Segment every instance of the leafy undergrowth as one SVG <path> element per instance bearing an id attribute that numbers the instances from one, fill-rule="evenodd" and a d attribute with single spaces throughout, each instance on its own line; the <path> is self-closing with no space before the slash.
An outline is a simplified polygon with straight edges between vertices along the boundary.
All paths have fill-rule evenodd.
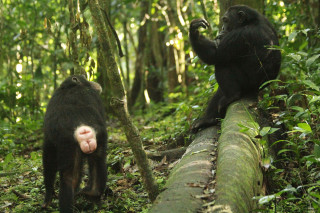
<path id="1" fill-rule="evenodd" d="M 41 148 L 43 140 L 43 135 L 41 130 L 42 120 L 32 121 L 25 118 L 16 124 L 1 129 L 1 134 L 0 181 L 0 212 L 34 212 L 41 211 L 41 206 L 44 196 L 44 188 L 42 170 L 42 152 Z M 146 212 L 151 205 L 147 195 L 143 187 L 139 172 L 131 150 L 127 142 L 122 129 L 115 120 L 109 122 L 108 129 L 109 138 L 108 143 L 108 189 L 100 203 L 93 203 L 79 196 L 75 198 L 75 208 L 76 212 L 88 211 L 93 212 L 103 211 L 104 212 Z M 176 120 L 180 120 L 181 125 L 185 120 L 172 106 L 167 108 L 154 105 L 149 107 L 148 112 L 142 112 L 134 118 L 135 123 L 141 132 L 145 149 L 149 151 L 164 150 L 171 147 L 183 146 L 187 140 L 184 136 L 185 126 L 180 126 Z M 150 161 L 156 180 L 161 188 L 164 184 L 166 180 L 170 163 L 164 159 L 160 162 Z M 58 201 L 57 197 L 59 185 L 58 177 L 55 186 L 56 194 L 48 211 L 58 211 Z M 85 183 L 88 179 L 86 166 L 81 187 L 85 187 Z M 157 116 L 153 113 L 157 111 Z"/>
<path id="2" fill-rule="evenodd" d="M 307 32 L 311 30 L 309 29 L 298 31 L 293 31 L 288 38 L 287 44 L 283 46 L 282 53 L 283 59 L 280 80 L 265 91 L 260 103 L 260 107 L 269 113 L 272 117 L 273 124 L 280 128 L 277 139 L 270 144 L 270 151 L 274 153 L 269 166 L 265 168 L 266 172 L 267 196 L 258 198 L 262 208 L 258 211 L 273 212 L 319 212 L 320 208 L 320 117 L 320 63 L 319 65 L 320 51 L 319 42 L 320 32 L 315 32 L 317 37 L 308 41 Z M 305 48 L 313 42 L 315 42 L 314 48 Z"/>
<path id="3" fill-rule="evenodd" d="M 306 49 L 308 41 L 305 30 L 293 32 L 281 47 L 283 58 L 281 73 L 279 80 L 263 91 L 259 107 L 272 116 L 271 122 L 283 130 L 271 145 L 270 152 L 274 154 L 268 166 L 264 165 L 266 177 L 267 195 L 257 198 L 261 206 L 258 212 L 318 212 L 320 208 L 320 83 L 320 66 L 318 62 L 320 57 L 320 48 Z M 41 158 L 42 154 L 41 147 L 43 135 L 41 129 L 42 121 L 27 117 L 12 125 L 2 122 L 0 132 L 0 212 L 33 212 L 40 211 L 44 193 Z M 140 131 L 146 151 L 164 150 L 181 146 L 188 145 L 191 139 L 187 133 L 193 120 L 205 106 L 207 100 L 217 88 L 214 77 L 212 66 L 195 66 L 193 71 L 197 78 L 188 88 L 190 96 L 186 97 L 183 92 L 177 92 L 170 98 L 175 99 L 176 103 L 164 104 L 151 104 L 141 111 L 135 111 L 133 119 Z M 128 212 L 146 212 L 151 204 L 143 187 L 138 170 L 131 151 L 121 128 L 113 119 L 108 126 L 109 139 L 108 144 L 108 155 L 109 175 L 108 186 L 111 190 L 106 191 L 105 196 L 100 204 L 93 204 L 80 197 L 76 198 L 76 206 L 77 211 Z M 164 159 L 160 162 L 150 161 L 156 180 L 162 188 L 165 183 L 171 164 Z M 49 211 L 58 211 L 58 205 L 56 197 Z M 296 42 L 289 42 L 294 38 L 299 42 L 300 46 L 296 47 Z M 58 191 L 58 183 L 56 183 L 56 194 Z M 85 174 L 83 186 L 87 179 Z M 260 135 L 265 135 L 261 129 Z M 320 37 L 319 31 L 316 35 Z"/>

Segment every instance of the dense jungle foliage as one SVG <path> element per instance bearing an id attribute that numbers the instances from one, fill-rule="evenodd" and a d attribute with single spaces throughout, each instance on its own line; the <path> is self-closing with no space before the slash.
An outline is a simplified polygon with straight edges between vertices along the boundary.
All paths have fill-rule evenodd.
<path id="1" fill-rule="evenodd" d="M 102 97 L 106 107 L 108 131 L 108 186 L 112 192 L 108 192 L 98 206 L 81 197 L 76 199 L 76 206 L 79 211 L 124 212 L 147 212 L 151 204 L 142 183 L 139 171 L 121 126 L 110 107 L 110 89 L 104 75 L 106 68 L 101 65 L 100 47 L 97 41 L 97 34 L 86 1 L 55 1 L 1 0 L 0 17 L 0 212 L 33 212 L 40 211 L 44 196 L 44 189 L 42 171 L 43 120 L 47 104 L 53 92 L 65 78 L 81 67 L 85 70 L 89 79 L 100 83 L 103 88 Z M 209 99 L 218 88 L 214 74 L 214 66 L 207 66 L 198 59 L 193 52 L 188 39 L 188 29 L 191 19 L 205 17 L 211 23 L 211 29 L 205 32 L 211 37 L 215 37 L 219 30 L 220 1 L 214 0 L 173 0 L 127 0 L 123 1 L 105 0 L 100 3 L 105 6 L 111 22 L 118 35 L 125 56 L 120 59 L 115 37 L 109 32 L 122 81 L 127 94 L 130 112 L 134 123 L 139 129 L 145 149 L 149 151 L 162 150 L 188 145 L 193 137 L 189 132 L 191 123 L 202 113 Z M 277 136 L 270 145 L 274 153 L 265 154 L 265 161 L 261 162 L 265 175 L 266 195 L 258 198 L 261 205 L 257 212 L 320 212 L 320 9 L 320 1 L 314 0 L 263 1 L 263 12 L 276 29 L 279 36 L 280 46 L 271 47 L 281 49 L 282 59 L 280 75 L 271 85 L 260 92 L 258 106 L 261 111 L 270 118 L 269 124 L 259 131 L 261 136 L 275 132 Z M 170 170 L 170 163 L 164 159 L 161 163 L 150 161 L 157 184 L 162 188 Z M 55 198 L 49 210 L 57 211 L 59 201 Z M 267 141 L 261 140 L 264 146 Z"/>

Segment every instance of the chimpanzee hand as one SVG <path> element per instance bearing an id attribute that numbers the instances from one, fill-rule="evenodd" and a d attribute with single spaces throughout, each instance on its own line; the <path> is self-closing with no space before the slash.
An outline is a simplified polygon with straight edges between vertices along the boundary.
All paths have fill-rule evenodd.
<path id="1" fill-rule="evenodd" d="M 204 129 L 210 126 L 216 125 L 218 122 L 218 120 L 214 118 L 200 118 L 196 120 L 192 123 L 191 128 L 191 132 L 194 134 L 198 132 L 199 130 Z"/>
<path id="2" fill-rule="evenodd" d="M 97 147 L 96 134 L 96 133 L 92 127 L 83 125 L 78 127 L 77 128 L 74 133 L 74 136 L 80 147 L 83 153 L 89 154 L 95 151 Z"/>
<path id="3" fill-rule="evenodd" d="M 191 22 L 190 27 L 190 32 L 192 32 L 196 31 L 201 27 L 205 28 L 206 30 L 209 26 L 209 23 L 204 19 L 202 18 L 198 18 L 200 19 L 196 19 Z"/>

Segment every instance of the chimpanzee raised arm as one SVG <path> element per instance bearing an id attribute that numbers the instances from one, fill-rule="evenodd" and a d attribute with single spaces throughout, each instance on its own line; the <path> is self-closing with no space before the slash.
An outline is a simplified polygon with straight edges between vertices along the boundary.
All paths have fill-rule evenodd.
<path id="1" fill-rule="evenodd" d="M 89 180 L 87 186 L 81 191 L 85 195 L 96 198 L 100 198 L 105 189 L 107 176 L 106 157 L 106 148 L 107 136 L 104 110 L 102 102 L 99 95 L 101 88 L 98 83 L 87 81 L 85 77 L 80 75 L 75 75 L 68 77 L 54 93 L 48 105 L 44 121 L 44 139 L 43 154 L 44 180 L 46 192 L 43 208 L 46 208 L 51 202 L 54 191 L 54 183 L 57 171 L 59 171 L 60 177 L 59 206 L 60 212 L 73 212 L 73 203 L 74 196 L 78 191 L 81 180 L 84 157 L 88 159 L 89 169 Z"/>
<path id="2" fill-rule="evenodd" d="M 249 7 L 242 5 L 237 5 L 229 8 L 222 18 L 223 26 L 222 31 L 213 41 L 200 34 L 199 27 L 207 28 L 209 26 L 207 21 L 203 19 L 196 19 L 191 22 L 189 32 L 189 36 L 192 47 L 195 52 L 203 62 L 211 65 L 215 65 L 215 74 L 219 87 L 217 92 L 209 102 L 207 108 L 203 117 L 195 121 L 191 128 L 191 132 L 196 132 L 200 129 L 215 125 L 218 121 L 217 119 L 224 117 L 227 107 L 231 103 L 245 96 L 257 96 L 260 86 L 265 82 L 276 78 L 279 72 L 281 61 L 281 54 L 279 50 L 272 50 L 267 48 L 273 45 L 279 45 L 278 38 L 276 32 L 270 23 L 265 17 L 255 10 Z"/>

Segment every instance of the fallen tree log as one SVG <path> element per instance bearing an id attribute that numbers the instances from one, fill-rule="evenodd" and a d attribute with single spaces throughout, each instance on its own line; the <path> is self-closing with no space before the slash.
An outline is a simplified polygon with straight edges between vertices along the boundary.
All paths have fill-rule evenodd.
<path id="1" fill-rule="evenodd" d="M 234 103 L 229 106 L 226 116 L 222 124 L 221 131 L 221 135 L 219 139 L 217 167 L 216 182 L 216 197 L 215 206 L 208 211 L 211 212 L 226 212 L 247 213 L 257 208 L 257 203 L 253 199 L 253 197 L 263 194 L 262 186 L 263 176 L 262 171 L 259 164 L 261 160 L 258 146 L 255 144 L 254 139 L 258 134 L 259 126 L 256 121 L 256 116 L 249 110 L 249 106 L 255 103 L 253 100 L 244 99 Z"/>
<path id="2" fill-rule="evenodd" d="M 165 186 L 166 190 L 160 193 L 149 212 L 154 213 L 166 213 L 197 212 L 203 206 L 203 201 L 195 196 L 203 194 L 203 185 L 207 184 L 212 176 L 212 170 L 213 166 L 212 159 L 212 154 L 216 148 L 218 135 L 217 131 L 217 127 L 210 127 L 196 134 L 195 139 L 189 146 L 179 162 L 175 166 L 171 172 L 169 177 Z"/>
<path id="3" fill-rule="evenodd" d="M 256 114 L 249 108 L 257 102 L 247 99 L 242 99 L 230 105 L 225 118 L 222 123 L 221 134 L 219 140 L 216 179 L 215 198 L 215 206 L 207 208 L 206 212 L 222 212 L 245 213 L 250 212 L 257 207 L 257 203 L 252 197 L 264 194 L 262 185 L 263 179 L 263 175 L 260 166 L 261 161 L 259 144 L 256 144 L 255 138 L 259 133 L 259 126 L 256 120 Z M 217 137 L 218 139 L 217 127 L 212 127 L 199 132 L 180 161 L 173 169 L 168 179 L 165 190 L 158 196 L 150 212 L 155 213 L 164 213 L 197 212 L 201 209 L 203 202 L 195 196 L 201 195 L 204 189 L 200 186 L 207 183 L 212 177 L 212 170 L 213 164 L 210 160 L 210 153 L 214 153 Z M 199 187 L 195 187 L 198 183 Z"/>

